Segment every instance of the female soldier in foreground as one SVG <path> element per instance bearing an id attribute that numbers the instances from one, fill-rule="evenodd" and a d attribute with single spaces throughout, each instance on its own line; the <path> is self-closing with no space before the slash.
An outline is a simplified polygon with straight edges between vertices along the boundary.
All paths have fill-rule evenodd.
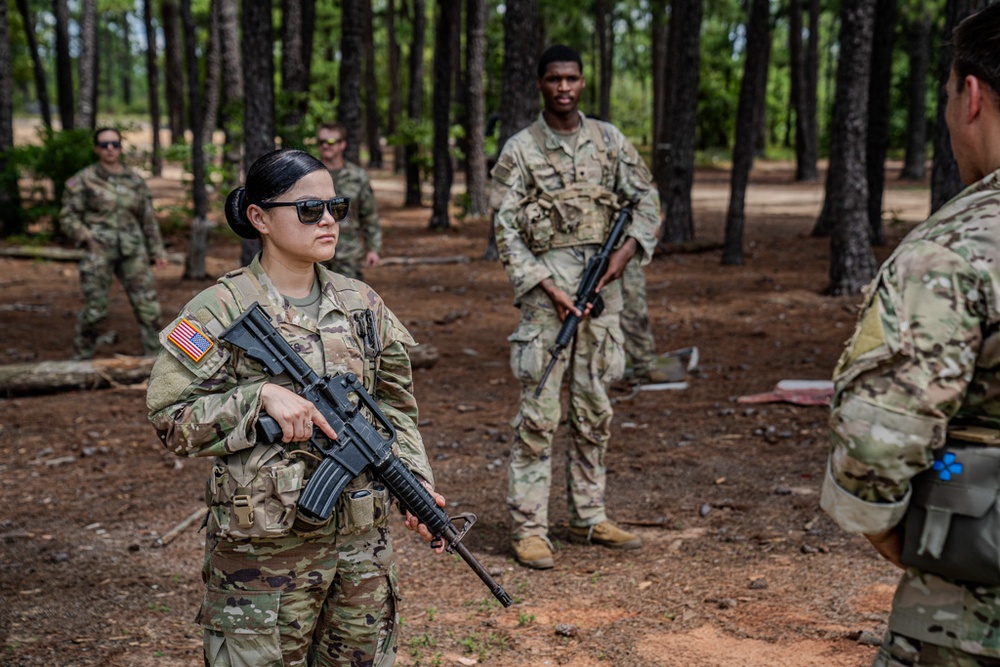
<path id="1" fill-rule="evenodd" d="M 227 221 L 240 237 L 261 239 L 262 250 L 249 267 L 233 271 L 194 298 L 161 334 L 162 348 L 150 378 L 147 400 L 151 420 L 165 446 L 181 456 L 216 456 L 206 495 L 210 507 L 203 578 L 208 588 L 196 621 L 203 626 L 206 665 L 392 665 L 396 652 L 396 579 L 388 521 L 388 500 L 385 489 L 365 473 L 354 479 L 339 497 L 332 519 L 324 525 L 309 524 L 295 513 L 299 491 L 317 464 L 310 442 L 314 425 L 331 439 L 337 435 L 316 408 L 279 377 L 270 379 L 259 364 L 218 338 L 220 333 L 255 301 L 260 302 L 280 333 L 319 375 L 353 372 L 397 429 L 398 456 L 430 489 L 433 479 L 419 433 L 407 347 L 415 341 L 370 286 L 325 270 L 320 263 L 333 257 L 338 237 L 338 221 L 347 213 L 349 201 L 335 196 L 332 180 L 321 162 L 301 151 L 279 150 L 261 157 L 250 167 L 245 186 L 232 191 L 226 203 Z M 254 426 L 263 410 L 280 424 L 284 441 L 272 445 L 258 441 Z M 430 539 L 426 528 L 407 515 L 406 526 Z M 442 507 L 444 497 L 432 494 Z"/>

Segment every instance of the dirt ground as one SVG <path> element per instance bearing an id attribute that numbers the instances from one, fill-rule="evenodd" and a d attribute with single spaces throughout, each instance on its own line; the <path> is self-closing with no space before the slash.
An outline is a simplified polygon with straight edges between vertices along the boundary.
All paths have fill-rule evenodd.
<path id="1" fill-rule="evenodd" d="M 686 390 L 631 393 L 625 385 L 613 388 L 616 405 L 607 501 L 611 516 L 643 536 L 644 548 L 626 554 L 568 544 L 563 474 L 564 430 L 557 440 L 552 514 L 557 566 L 545 572 L 520 568 L 510 556 L 504 492 L 517 385 L 509 372 L 507 337 L 518 320 L 500 263 L 481 260 L 488 229 L 485 221 L 461 222 L 445 234 L 428 232 L 429 210 L 402 210 L 402 182 L 382 172 L 375 181 L 385 232 L 385 257 L 465 255 L 465 264 L 383 266 L 368 273 L 369 280 L 420 341 L 436 345 L 442 359 L 415 377 L 424 439 L 449 510 L 479 515 L 466 543 L 517 601 L 504 611 L 460 558 L 436 555 L 399 525 L 395 533 L 403 594 L 399 665 L 569 665 L 854 667 L 869 664 L 885 624 L 897 573 L 860 538 L 842 533 L 817 507 L 827 448 L 827 409 L 782 403 L 740 404 L 736 397 L 770 390 L 781 379 L 827 379 L 853 324 L 859 299 L 825 297 L 829 241 L 808 236 L 823 199 L 821 186 L 792 183 L 789 165 L 762 165 L 752 175 L 747 214 L 745 267 L 719 267 L 719 251 L 659 256 L 648 266 L 649 306 L 659 351 L 698 346 L 701 361 Z M 200 664 L 200 631 L 192 622 L 202 594 L 199 573 L 205 534 L 192 527 L 160 549 L 154 541 L 199 508 L 210 461 L 178 459 L 161 448 L 145 418 L 143 386 L 0 399 L 0 665 L 186 666 Z M 0 363 L 68 359 L 76 313 L 82 304 L 75 264 L 0 259 Z M 927 215 L 927 186 L 899 183 L 890 169 L 885 209 L 890 246 L 876 251 L 880 261 L 910 226 Z M 696 234 L 700 240 L 722 240 L 729 174 L 705 170 L 695 180 Z M 108 325 L 119 337 L 99 354 L 138 354 L 138 333 L 123 292 L 116 284 Z M 182 282 L 180 265 L 156 272 L 165 318 L 209 282 Z M 209 272 L 215 277 L 236 265 L 238 246 L 226 229 L 218 231 L 210 249 Z M 175 180 L 151 181 L 158 208 L 183 194 Z M 170 250 L 183 252 L 187 239 L 174 236 Z"/>

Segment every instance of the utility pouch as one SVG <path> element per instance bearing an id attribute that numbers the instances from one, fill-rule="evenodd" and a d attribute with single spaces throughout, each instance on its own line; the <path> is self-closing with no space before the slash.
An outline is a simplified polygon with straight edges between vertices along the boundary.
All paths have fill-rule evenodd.
<path id="1" fill-rule="evenodd" d="M 911 500 L 905 519 L 903 554 L 901 560 L 903 564 L 956 581 L 991 586 L 1000 585 L 1000 509 L 997 502 L 1000 491 L 1000 445 L 1000 433 L 995 430 L 972 427 L 952 427 L 944 448 L 936 451 L 933 466 L 913 479 Z"/>
<path id="2" fill-rule="evenodd" d="M 238 453 L 217 461 L 213 468 L 207 491 L 209 507 L 219 528 L 219 536 L 226 539 L 271 538 L 282 537 L 289 533 L 295 520 L 297 504 L 303 485 L 305 466 L 303 461 L 289 458 L 281 447 L 258 445 L 248 454 Z"/>
<path id="3" fill-rule="evenodd" d="M 386 512 L 388 493 L 380 484 L 374 483 L 365 488 L 352 490 L 346 490 L 338 500 L 336 512 L 337 520 L 337 532 L 342 535 L 363 533 L 372 530 L 376 524 L 384 521 L 386 517 Z"/>
<path id="4" fill-rule="evenodd" d="M 519 203 L 520 211 L 518 215 L 521 235 L 530 252 L 536 255 L 542 254 L 550 250 L 555 230 L 551 219 L 552 201 L 538 194 L 534 194 L 523 198 Z"/>

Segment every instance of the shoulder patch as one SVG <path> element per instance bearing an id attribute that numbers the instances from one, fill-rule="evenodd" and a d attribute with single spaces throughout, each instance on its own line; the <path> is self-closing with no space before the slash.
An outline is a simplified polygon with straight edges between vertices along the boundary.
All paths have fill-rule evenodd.
<path id="1" fill-rule="evenodd" d="M 200 362 L 203 358 L 214 345 L 210 338 L 200 330 L 186 318 L 181 318 L 173 327 L 167 335 L 167 340 L 174 344 L 195 362 Z"/>
<path id="2" fill-rule="evenodd" d="M 516 168 L 516 162 L 508 153 L 504 153 L 500 157 L 497 163 L 491 172 L 491 176 L 498 181 L 510 186 L 511 176 Z"/>

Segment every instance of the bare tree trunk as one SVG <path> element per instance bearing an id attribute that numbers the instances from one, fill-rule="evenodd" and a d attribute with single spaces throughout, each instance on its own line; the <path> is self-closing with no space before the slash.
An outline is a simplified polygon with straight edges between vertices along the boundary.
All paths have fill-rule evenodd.
<path id="1" fill-rule="evenodd" d="M 33 68 L 36 94 L 44 128 L 52 130 L 52 121 L 50 105 L 47 88 L 46 73 L 39 52 L 37 39 L 34 26 L 34 18 L 28 7 L 28 0 L 17 0 L 17 7 L 22 19 Z"/>
<path id="2" fill-rule="evenodd" d="M 222 46 L 222 87 L 226 93 L 220 110 L 221 124 L 225 132 L 225 143 L 223 151 L 223 164 L 227 189 L 241 180 L 240 175 L 242 159 L 243 137 L 242 116 L 244 100 L 243 72 L 239 34 L 239 15 L 237 7 L 237 0 L 220 0 L 220 39 Z"/>
<path id="3" fill-rule="evenodd" d="M 401 55 L 395 28 L 396 7 L 395 0 L 387 0 L 386 7 L 386 25 L 388 48 L 389 78 L 390 82 L 389 99 L 389 114 L 387 126 L 387 133 L 391 137 L 396 135 L 402 115 L 402 92 L 400 80 L 400 71 Z M 402 173 L 405 158 L 404 147 L 397 143 L 393 148 L 393 173 Z"/>
<path id="4" fill-rule="evenodd" d="M 501 97 L 503 103 L 501 107 L 500 132 L 497 148 L 499 152 L 508 138 L 533 122 L 538 113 L 538 93 L 536 88 L 537 36 L 538 13 L 535 0 L 509 0 L 506 4 L 506 11 L 503 18 L 504 32 L 504 52 Z"/>
<path id="5" fill-rule="evenodd" d="M 305 59 L 310 55 L 304 51 L 303 36 L 306 30 L 312 30 L 312 25 L 306 26 L 303 20 L 303 8 L 301 0 L 281 0 L 282 19 L 281 32 L 282 47 L 281 68 L 282 97 L 283 103 L 280 132 L 282 137 L 282 146 L 289 148 L 300 148 L 304 147 L 303 123 L 307 112 L 309 82 L 306 76 L 306 66 Z"/>
<path id="6" fill-rule="evenodd" d="M 875 262 L 870 243 L 870 230 L 867 213 L 868 189 L 866 174 L 866 136 L 868 124 L 868 97 L 876 0 L 844 0 L 841 11 L 840 50 L 832 130 L 829 173 L 825 197 L 831 214 L 830 295 L 856 294 L 869 284 L 875 273 Z"/>
<path id="7" fill-rule="evenodd" d="M 148 92 L 148 99 L 152 137 L 151 169 L 154 176 L 160 176 L 162 172 L 162 161 L 160 139 L 160 121 L 159 71 L 157 61 L 157 45 L 156 32 L 153 25 L 153 15 L 152 0 L 143 0 L 143 18 L 147 43 L 146 56 L 146 65 Z"/>
<path id="8" fill-rule="evenodd" d="M 80 94 L 78 112 L 79 126 L 93 130 L 96 122 L 97 86 L 96 76 L 98 59 L 97 50 L 97 27 L 96 0 L 81 0 L 79 78 Z"/>
<path id="9" fill-rule="evenodd" d="M 466 25 L 466 135 L 468 144 L 467 167 L 467 190 L 469 197 L 469 216 L 475 218 L 484 217 L 489 213 L 486 185 L 487 174 L 485 148 L 485 106 L 483 74 L 485 67 L 485 44 L 486 4 L 485 0 L 466 0 Z"/>
<path id="10" fill-rule="evenodd" d="M 668 105 L 670 160 L 667 170 L 667 186 L 663 198 L 665 217 L 662 232 L 663 242 L 682 242 L 694 239 L 693 214 L 691 196 L 694 174 L 697 97 L 700 63 L 700 32 L 703 10 L 703 0 L 674 0 L 671 20 L 670 41 L 674 73 L 670 95 L 672 102 Z"/>
<path id="11" fill-rule="evenodd" d="M 888 145 L 893 42 L 897 18 L 896 0 L 876 0 L 875 19 L 869 90 L 868 126 L 866 144 L 866 167 L 869 192 L 867 209 L 872 244 L 883 245 L 885 241 L 882 220 L 882 210 L 885 176 L 885 161 Z"/>
<path id="12" fill-rule="evenodd" d="M 183 73 L 184 68 L 182 59 L 183 49 L 180 39 L 180 18 L 177 0 L 162 0 L 161 8 L 164 37 L 164 61 L 166 96 L 168 112 L 168 125 L 171 136 L 171 144 L 185 144 L 184 99 L 185 101 Z"/>
<path id="13" fill-rule="evenodd" d="M 667 117 L 667 110 L 669 103 L 669 82 L 672 70 L 672 65 L 670 57 L 669 21 L 667 19 L 667 0 L 654 0 L 651 6 L 653 19 L 651 29 L 652 51 L 653 125 L 652 174 L 662 201 L 666 191 L 666 176 L 669 154 L 668 132 L 670 123 Z"/>
<path id="14" fill-rule="evenodd" d="M 14 145 L 13 119 L 12 58 L 6 2 L 0 2 L 0 237 L 4 238 L 24 231 L 26 222 L 22 211 L 17 168 L 11 163 L 9 155 Z"/>
<path id="15" fill-rule="evenodd" d="M 433 167 L 434 185 L 433 206 L 430 224 L 430 229 L 448 229 L 450 225 L 448 209 L 453 175 L 452 161 L 450 153 L 449 138 L 451 111 L 451 89 L 456 61 L 454 50 L 454 33 L 458 28 L 457 21 L 460 14 L 454 11 L 453 4 L 459 0 L 438 0 L 437 11 L 437 26 L 434 45 L 433 136 Z"/>
<path id="16" fill-rule="evenodd" d="M 341 60 L 339 72 L 339 81 L 340 89 L 338 111 L 338 119 L 346 128 L 347 145 L 344 155 L 345 159 L 360 165 L 360 139 L 362 135 L 361 90 L 362 56 L 363 41 L 362 37 L 363 15 L 361 4 L 364 0 L 342 0 L 342 11 Z"/>
<path id="17" fill-rule="evenodd" d="M 947 0 L 946 15 L 942 43 L 938 45 L 937 52 L 939 56 L 939 86 L 937 115 L 931 183 L 931 208 L 934 212 L 962 190 L 962 182 L 951 148 L 949 131 L 945 119 L 945 110 L 947 103 L 945 87 L 950 72 L 953 50 L 950 40 L 952 31 L 963 19 L 985 6 L 983 0 Z"/>
<path id="18" fill-rule="evenodd" d="M 748 180 L 754 157 L 757 134 L 761 132 L 760 117 L 763 108 L 762 101 L 766 96 L 768 55 L 771 43 L 768 0 L 753 0 L 747 24 L 747 39 L 743 78 L 739 96 L 731 178 L 731 191 L 725 231 L 725 243 L 722 258 L 722 265 L 743 265 L 742 245 L 745 214 L 745 197 Z"/>
<path id="19" fill-rule="evenodd" d="M 606 0 L 595 0 L 594 8 L 595 31 L 598 44 L 598 51 L 600 75 L 599 82 L 599 113 L 601 118 L 606 121 L 610 121 L 611 91 L 612 78 L 613 32 L 612 27 L 614 12 L 614 3 Z"/>
<path id="20" fill-rule="evenodd" d="M 201 141 L 202 145 L 211 145 L 217 124 L 220 92 L 220 82 L 222 62 L 222 53 L 220 19 L 221 5 L 220 0 L 210 0 L 209 17 L 209 27 L 207 51 L 205 62 L 205 99 L 203 107 Z"/>
<path id="21" fill-rule="evenodd" d="M 207 196 L 205 182 L 205 164 L 204 143 L 200 140 L 204 135 L 197 44 L 197 32 L 191 9 L 191 0 L 181 0 L 181 10 L 187 69 L 188 91 L 188 105 L 192 135 L 192 191 L 194 211 L 190 242 L 184 273 L 184 279 L 202 279 L 206 277 L 206 261 L 208 234 L 212 224 L 207 217 Z"/>
<path id="22" fill-rule="evenodd" d="M 275 149 L 274 65 L 272 51 L 268 48 L 260 48 L 260 44 L 272 44 L 274 36 L 271 0 L 254 0 L 243 4 L 242 27 L 243 36 L 242 47 L 244 106 L 245 165 L 247 169 L 256 159 Z M 259 241 L 243 240 L 241 244 L 241 265 L 247 266 L 261 247 Z"/>
<path id="23" fill-rule="evenodd" d="M 409 56 L 409 72 L 410 84 L 408 104 L 408 117 L 414 124 L 422 118 L 423 95 L 423 56 L 426 28 L 426 9 L 424 0 L 412 0 L 412 37 Z M 415 142 L 405 146 L 406 191 L 405 206 L 421 206 L 421 189 L 419 155 L 420 147 Z"/>
<path id="24" fill-rule="evenodd" d="M 371 0 L 362 0 L 363 26 L 364 52 L 365 104 L 364 116 L 366 141 L 369 152 L 368 168 L 379 169 L 383 167 L 383 160 L 379 130 L 378 101 L 378 83 L 375 69 L 374 44 L 374 38 Z"/>
<path id="25" fill-rule="evenodd" d="M 926 102 L 927 90 L 927 79 L 930 66 L 930 50 L 931 18 L 925 3 L 921 1 L 917 16 L 907 25 L 907 55 L 909 63 L 908 84 L 908 104 L 906 141 L 904 164 L 900 175 L 900 179 L 921 180 L 926 176 L 927 142 L 928 127 Z"/>
<path id="26" fill-rule="evenodd" d="M 64 130 L 73 129 L 75 121 L 74 87 L 73 83 L 68 30 L 69 22 L 69 14 L 66 0 L 53 0 L 53 9 L 55 20 L 56 79 L 57 80 L 58 102 L 61 127 Z"/>
<path id="27" fill-rule="evenodd" d="M 803 0 L 791 0 L 790 31 L 791 87 L 795 118 L 796 181 L 814 181 L 818 179 L 817 158 L 816 105 L 816 37 L 811 24 L 807 46 L 803 43 L 802 28 Z M 809 71 L 810 63 L 813 69 Z"/>
<path id="28" fill-rule="evenodd" d="M 131 106 L 132 102 L 132 87 L 131 89 L 133 55 L 131 47 L 128 12 L 122 12 L 122 34 L 123 56 L 122 60 L 118 63 L 123 102 L 127 108 Z"/>

